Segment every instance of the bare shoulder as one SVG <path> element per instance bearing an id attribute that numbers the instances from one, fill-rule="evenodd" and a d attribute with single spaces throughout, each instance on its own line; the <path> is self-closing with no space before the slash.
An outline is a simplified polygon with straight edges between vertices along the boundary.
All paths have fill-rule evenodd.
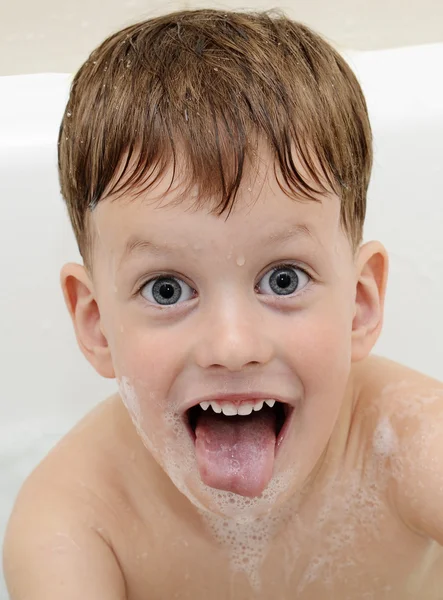
<path id="1" fill-rule="evenodd" d="M 126 598 L 124 577 L 112 547 L 110 520 L 111 492 L 113 487 L 112 472 L 99 472 L 106 463 L 105 456 L 100 449 L 104 442 L 97 441 L 104 432 L 96 428 L 98 417 L 105 430 L 108 426 L 106 415 L 109 411 L 109 405 L 102 405 L 88 415 L 61 440 L 25 481 L 16 499 L 7 527 L 3 549 L 3 560 L 5 577 L 11 599 L 29 597 L 38 599 L 96 597 L 120 600 Z M 95 442 L 90 435 L 91 427 L 95 428 Z"/>
<path id="2" fill-rule="evenodd" d="M 127 424 L 124 419 L 125 413 L 119 411 L 117 398 L 113 396 L 96 406 L 59 441 L 25 480 L 16 499 L 9 525 L 26 517 L 27 511 L 38 512 L 40 520 L 55 518 L 58 512 L 73 527 L 87 520 L 89 528 L 105 536 L 115 510 L 113 501 L 116 494 L 124 495 L 124 480 L 122 474 L 125 470 L 124 459 L 130 454 L 129 439 L 126 435 Z"/>
<path id="3" fill-rule="evenodd" d="M 406 430 L 402 425 L 400 433 L 413 433 L 415 423 L 419 428 L 423 414 L 430 414 L 434 411 L 438 412 L 443 404 L 443 382 L 399 363 L 386 358 L 373 355 L 356 368 L 356 376 L 357 384 L 362 401 L 361 409 L 368 414 L 373 413 L 383 418 L 388 418 L 392 420 L 393 424 L 400 423 L 407 426 Z M 408 428 L 412 426 L 412 431 Z"/>
<path id="4" fill-rule="evenodd" d="M 443 387 L 443 382 L 429 376 L 419 371 L 406 366 L 400 363 L 381 356 L 372 355 L 357 365 L 358 375 L 365 385 L 371 387 L 375 391 L 387 394 L 398 391 L 401 397 L 401 390 L 414 387 L 422 386 L 425 388 Z"/>
<path id="5" fill-rule="evenodd" d="M 374 415 L 373 449 L 388 460 L 393 483 L 393 496 L 398 514 L 405 524 L 415 532 L 432 538 L 443 544 L 443 447 L 443 382 L 390 360 L 374 356 L 363 371 L 366 382 L 366 389 L 370 391 L 367 402 L 367 413 Z"/>

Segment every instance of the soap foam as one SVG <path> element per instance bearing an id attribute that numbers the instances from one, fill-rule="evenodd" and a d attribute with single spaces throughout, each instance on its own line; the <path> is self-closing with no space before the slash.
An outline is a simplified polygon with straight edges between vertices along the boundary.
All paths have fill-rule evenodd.
<path id="1" fill-rule="evenodd" d="M 260 496 L 255 498 L 248 498 L 232 493 L 206 487 L 207 491 L 211 494 L 218 509 L 222 515 L 212 513 L 205 509 L 200 511 L 201 516 L 217 542 L 228 552 L 230 564 L 233 573 L 243 572 L 248 579 L 251 586 L 257 593 L 260 589 L 261 585 L 260 569 L 269 550 L 271 542 L 280 528 L 286 516 L 286 507 L 272 509 L 279 495 L 287 490 L 293 478 L 292 470 L 272 478 L 268 486 Z M 257 511 L 261 516 L 256 516 Z"/>
<path id="2" fill-rule="evenodd" d="M 123 376 L 121 379 L 117 379 L 117 382 L 121 398 L 129 413 L 134 423 L 141 425 L 143 422 L 143 418 L 140 403 L 133 387 L 130 383 L 127 377 Z"/>
<path id="3" fill-rule="evenodd" d="M 312 582 L 321 580 L 323 586 L 332 590 L 337 580 L 345 576 L 348 569 L 354 571 L 365 564 L 364 548 L 359 541 L 363 539 L 368 541 L 375 537 L 381 541 L 383 533 L 383 484 L 379 483 L 376 465 L 367 465 L 348 473 L 344 479 L 340 477 L 335 481 L 330 482 L 323 490 L 321 503 L 318 509 L 318 518 L 312 517 L 299 526 L 297 535 L 300 541 L 306 540 L 317 550 L 301 568 L 299 580 L 295 592 L 300 595 Z"/>
<path id="4" fill-rule="evenodd" d="M 395 449 L 395 459 L 391 464 L 392 475 L 398 480 L 402 480 L 409 472 L 415 472 L 418 464 L 423 469 L 433 473 L 433 477 L 440 477 L 443 485 L 443 479 L 440 468 L 434 464 L 433 449 L 435 440 L 440 437 L 443 415 L 439 408 L 443 400 L 443 390 L 439 387 L 431 387 L 424 389 L 422 381 L 404 380 L 398 383 L 389 385 L 382 390 L 381 401 L 392 414 L 391 421 L 395 421 L 397 431 L 401 431 L 402 435 L 391 452 Z M 437 405 L 437 410 L 433 409 L 433 405 Z"/>
<path id="5" fill-rule="evenodd" d="M 197 509 L 208 529 L 215 539 L 228 553 L 232 572 L 243 572 L 248 578 L 251 586 L 257 590 L 260 586 L 260 568 L 268 551 L 270 542 L 284 517 L 284 508 L 276 508 L 275 504 L 281 494 L 287 492 L 296 474 L 294 468 L 273 477 L 261 495 L 255 498 L 247 498 L 234 493 L 215 489 L 204 484 L 200 478 L 196 461 L 194 443 L 183 425 L 182 417 L 172 408 L 167 409 L 163 416 L 165 430 L 157 437 L 153 431 L 148 434 L 143 427 L 143 413 L 141 405 L 134 388 L 127 377 L 122 377 L 118 382 L 120 394 L 139 436 L 146 447 L 159 462 L 178 490 L 186 496 Z"/>
<path id="6" fill-rule="evenodd" d="M 387 458 L 397 449 L 398 443 L 398 439 L 388 416 L 383 416 L 378 423 L 373 436 L 373 447 L 375 454 L 382 458 Z"/>

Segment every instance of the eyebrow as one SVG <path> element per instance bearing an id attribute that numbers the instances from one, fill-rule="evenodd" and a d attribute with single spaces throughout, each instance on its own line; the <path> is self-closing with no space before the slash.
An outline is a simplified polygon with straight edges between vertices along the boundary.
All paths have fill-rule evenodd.
<path id="1" fill-rule="evenodd" d="M 119 262 L 119 267 L 130 255 L 143 253 L 147 252 L 157 256 L 175 254 L 177 250 L 182 251 L 182 246 L 172 243 L 168 244 L 167 242 L 156 243 L 150 240 L 141 239 L 133 234 L 128 240 L 126 244 L 121 258 Z M 268 235 L 267 239 L 263 241 L 263 245 L 268 245 L 275 242 L 282 243 L 294 238 L 308 238 L 315 239 L 309 228 L 303 224 L 287 225 L 284 229 L 272 232 Z"/>
<path id="2" fill-rule="evenodd" d="M 279 242 L 283 242 L 293 238 L 301 238 L 305 237 L 309 238 L 314 239 L 314 236 L 310 229 L 304 224 L 296 224 L 292 225 L 290 224 L 283 229 L 272 233 L 268 236 L 268 241 L 273 242 L 276 238 Z"/>

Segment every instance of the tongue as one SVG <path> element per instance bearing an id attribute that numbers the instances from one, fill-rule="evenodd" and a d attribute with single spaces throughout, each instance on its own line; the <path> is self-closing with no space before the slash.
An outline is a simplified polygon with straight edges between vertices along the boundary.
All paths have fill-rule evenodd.
<path id="1" fill-rule="evenodd" d="M 259 496 L 269 483 L 273 470 L 276 439 L 276 420 L 274 412 L 267 407 L 248 416 L 233 416 L 229 417 L 214 413 L 210 408 L 199 417 L 195 431 L 196 437 L 196 457 L 201 479 L 208 486 L 249 497 Z"/>

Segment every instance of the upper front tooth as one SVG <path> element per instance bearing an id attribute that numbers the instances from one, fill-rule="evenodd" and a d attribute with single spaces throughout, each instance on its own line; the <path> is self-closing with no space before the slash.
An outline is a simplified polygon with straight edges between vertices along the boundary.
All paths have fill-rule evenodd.
<path id="1" fill-rule="evenodd" d="M 213 410 L 218 414 L 220 414 L 222 411 L 222 409 L 219 403 L 215 401 L 212 401 L 210 404 Z"/>
<path id="2" fill-rule="evenodd" d="M 222 413 L 226 416 L 233 416 L 237 415 L 245 416 L 250 414 L 254 411 L 260 411 L 265 403 L 272 408 L 275 403 L 275 399 L 268 399 L 268 400 L 253 402 L 245 402 L 238 406 L 232 403 L 223 403 L 222 405 L 215 401 L 208 402 L 204 401 L 200 403 L 201 408 L 205 411 L 211 406 L 215 413 L 219 414 Z"/>
<path id="3" fill-rule="evenodd" d="M 226 403 L 222 405 L 222 411 L 225 416 L 233 416 L 237 415 L 237 407 L 232 404 L 228 404 Z"/>
<path id="4" fill-rule="evenodd" d="M 238 414 L 244 416 L 251 414 L 254 408 L 254 405 L 251 403 L 242 403 L 238 408 Z"/>

